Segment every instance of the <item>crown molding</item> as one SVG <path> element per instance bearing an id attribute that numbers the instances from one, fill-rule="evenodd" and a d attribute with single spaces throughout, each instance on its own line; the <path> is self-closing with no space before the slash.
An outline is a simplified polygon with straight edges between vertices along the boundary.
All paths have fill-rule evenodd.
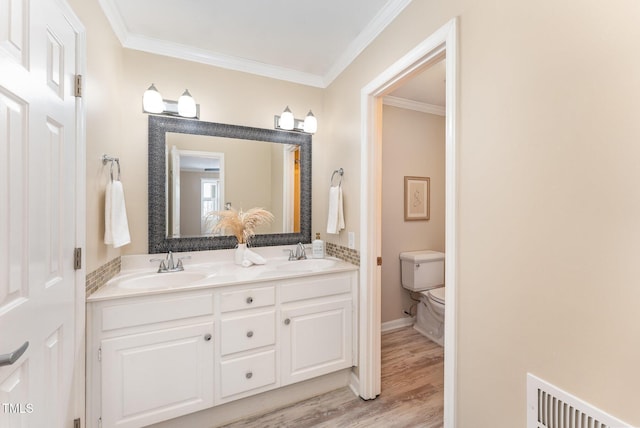
<path id="1" fill-rule="evenodd" d="M 127 48 L 204 64 L 237 71 L 249 73 L 265 77 L 297 83 L 309 86 L 323 88 L 323 81 L 322 77 L 311 73 L 307 73 L 228 55 L 221 54 L 176 43 L 140 36 L 129 36 L 122 45 Z"/>
<path id="2" fill-rule="evenodd" d="M 124 46 L 126 40 L 129 34 L 127 29 L 115 4 L 112 0 L 97 0 L 104 13 L 112 29 L 122 45 Z"/>
<path id="3" fill-rule="evenodd" d="M 359 35 L 354 39 L 343 53 L 324 76 L 324 87 L 328 87 L 362 52 L 365 48 L 369 46 L 382 31 L 410 4 L 412 0 L 391 0 L 385 5 Z"/>
<path id="4" fill-rule="evenodd" d="M 320 88 L 327 88 L 357 57 L 404 9 L 413 0 L 390 0 L 376 15 L 373 19 L 348 47 L 324 76 L 308 73 L 229 55 L 222 54 L 194 47 L 152 38 L 131 34 L 122 20 L 117 8 L 112 0 L 98 0 L 101 7 L 115 34 L 125 48 L 156 54 L 262 76 Z"/>
<path id="5" fill-rule="evenodd" d="M 395 107 L 417 111 L 425 113 L 437 115 L 441 116 L 445 116 L 445 107 L 411 100 L 392 96 L 384 96 L 383 99 L 383 104 Z"/>

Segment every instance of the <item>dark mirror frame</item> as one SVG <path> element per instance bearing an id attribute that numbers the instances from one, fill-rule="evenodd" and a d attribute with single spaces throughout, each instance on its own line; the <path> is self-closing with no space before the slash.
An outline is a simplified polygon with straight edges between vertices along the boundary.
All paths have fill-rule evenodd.
<path id="1" fill-rule="evenodd" d="M 150 115 L 148 123 L 148 233 L 149 253 L 197 251 L 234 248 L 237 242 L 234 236 L 215 236 L 167 238 L 166 233 L 167 229 L 166 160 L 166 136 L 167 132 L 222 137 L 237 139 L 261 141 L 285 144 L 300 145 L 300 192 L 300 233 L 283 233 L 255 235 L 250 242 L 251 247 L 286 245 L 311 242 L 311 232 L 312 138 L 310 134 L 286 131 L 248 127 L 172 117 Z"/>

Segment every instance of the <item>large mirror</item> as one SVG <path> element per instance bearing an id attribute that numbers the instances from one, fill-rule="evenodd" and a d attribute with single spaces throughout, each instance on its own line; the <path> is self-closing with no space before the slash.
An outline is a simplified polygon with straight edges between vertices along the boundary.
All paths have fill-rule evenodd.
<path id="1" fill-rule="evenodd" d="M 246 210 L 256 207 L 267 209 L 274 214 L 275 220 L 269 225 L 260 227 L 251 242 L 253 246 L 283 245 L 311 242 L 311 138 L 309 134 L 239 126 L 162 116 L 149 116 L 149 254 L 170 251 L 190 251 L 231 248 L 236 245 L 235 237 L 211 233 L 216 220 L 210 213 L 231 207 L 238 210 Z"/>

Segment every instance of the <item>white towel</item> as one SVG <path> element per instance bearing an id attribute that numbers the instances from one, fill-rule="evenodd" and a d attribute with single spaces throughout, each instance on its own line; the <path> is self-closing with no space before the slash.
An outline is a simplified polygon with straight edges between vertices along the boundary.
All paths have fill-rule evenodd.
<path id="1" fill-rule="evenodd" d="M 246 261 L 250 261 L 252 264 L 261 265 L 266 263 L 266 260 L 261 256 L 253 251 L 252 251 L 248 249 L 244 251 L 244 260 Z"/>
<path id="2" fill-rule="evenodd" d="M 104 242 L 108 245 L 113 245 L 114 249 L 130 243 L 130 237 L 126 212 L 125 202 L 122 183 L 116 180 L 108 182 L 106 187 L 105 202 L 105 233 Z"/>
<path id="3" fill-rule="evenodd" d="M 266 263 L 266 261 L 263 257 L 256 253 L 248 249 L 246 249 L 243 254 L 243 259 L 240 265 L 244 267 L 249 267 L 255 264 L 257 265 L 261 265 Z"/>
<path id="4" fill-rule="evenodd" d="M 327 227 L 327 233 L 332 234 L 337 234 L 345 228 L 343 208 L 343 203 L 342 190 L 341 186 L 331 186 L 329 194 L 329 205 Z"/>

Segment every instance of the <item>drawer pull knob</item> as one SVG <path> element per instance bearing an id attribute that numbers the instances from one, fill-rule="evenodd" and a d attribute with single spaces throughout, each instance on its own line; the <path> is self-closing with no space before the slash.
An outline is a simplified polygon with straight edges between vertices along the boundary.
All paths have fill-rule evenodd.
<path id="1" fill-rule="evenodd" d="M 211 334 L 207 334 L 204 336 L 204 340 L 206 341 L 210 341 L 212 337 L 212 335 Z"/>
<path id="2" fill-rule="evenodd" d="M 291 321 L 290 320 L 289 318 L 288 318 L 284 320 L 284 324 L 287 325 L 289 325 Z"/>
<path id="3" fill-rule="evenodd" d="M 253 302 L 253 298 L 252 297 L 248 297 L 246 300 L 247 305 L 248 304 L 251 304 Z"/>
<path id="4" fill-rule="evenodd" d="M 252 372 L 247 372 L 245 376 L 247 380 L 248 379 L 251 379 L 253 375 Z"/>
<path id="5" fill-rule="evenodd" d="M 253 331 L 248 331 L 246 334 L 247 337 L 249 338 L 253 337 L 254 334 Z"/>

